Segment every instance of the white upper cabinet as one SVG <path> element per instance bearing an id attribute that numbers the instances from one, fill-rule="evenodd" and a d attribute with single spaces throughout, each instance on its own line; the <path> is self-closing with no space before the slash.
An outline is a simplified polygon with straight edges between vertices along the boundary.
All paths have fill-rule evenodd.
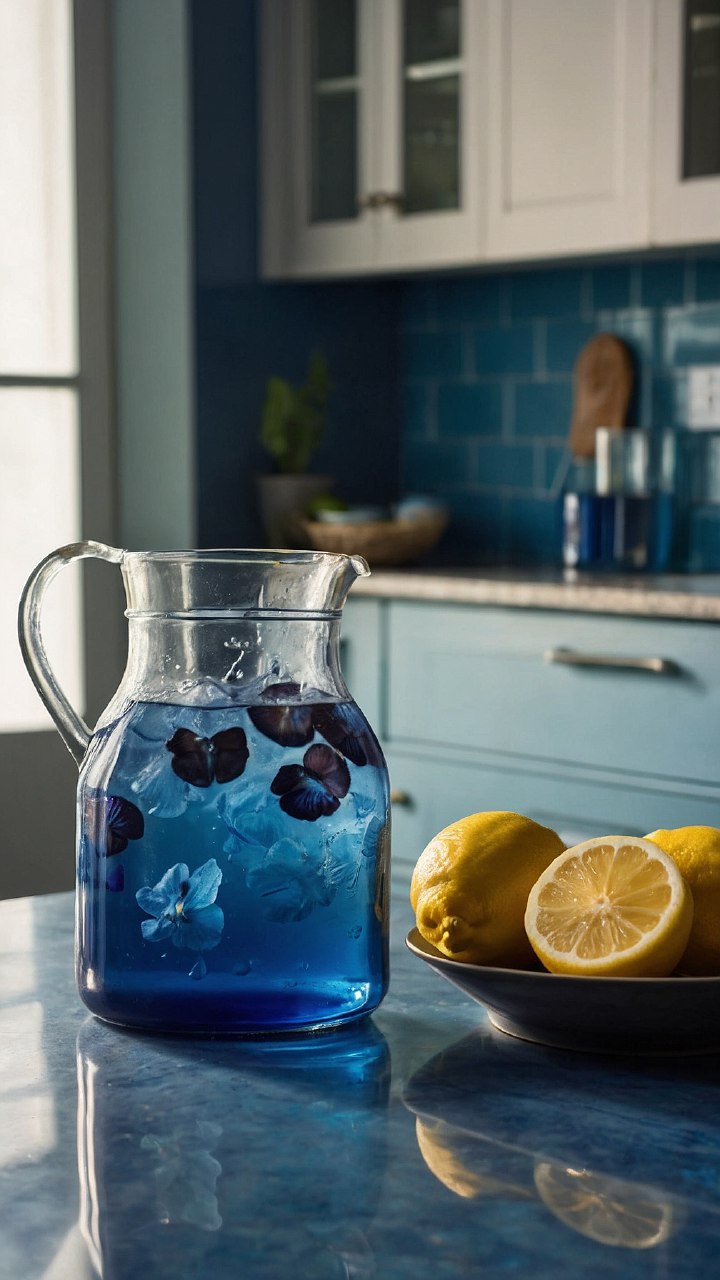
<path id="1" fill-rule="evenodd" d="M 649 203 L 652 0 L 489 0 L 488 213 L 486 257 L 500 260 L 633 248 L 647 242 L 649 234 Z"/>
<path id="2" fill-rule="evenodd" d="M 308 277 L 518 261 L 720 240 L 720 0 L 262 0 L 262 93 L 263 273 L 270 278 Z"/>
<path id="3" fill-rule="evenodd" d="M 479 197 L 485 130 L 482 105 L 485 0 L 262 0 L 262 99 L 263 271 L 267 277 L 300 277 L 476 262 L 481 257 L 483 220 Z"/>
<path id="4" fill-rule="evenodd" d="M 662 245 L 720 241 L 720 0 L 657 0 L 654 160 L 653 242 Z"/>

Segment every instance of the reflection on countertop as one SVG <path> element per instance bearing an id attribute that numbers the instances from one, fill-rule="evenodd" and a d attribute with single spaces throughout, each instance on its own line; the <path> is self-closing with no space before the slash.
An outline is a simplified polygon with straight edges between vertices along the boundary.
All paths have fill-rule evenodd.
<path id="1" fill-rule="evenodd" d="M 489 605 L 518 608 L 532 608 L 697 621 L 720 621 L 720 575 L 654 575 L 592 574 L 560 569 L 476 568 L 451 566 L 405 569 L 379 569 L 354 584 L 351 599 L 365 597 L 445 603 Z"/>
<path id="2" fill-rule="evenodd" d="M 381 1277 L 385 1279 L 520 1275 L 545 1280 L 575 1273 L 587 1280 L 646 1278 L 711 1272 L 720 1246 L 720 1123 L 718 1058 L 594 1057 L 527 1044 L 496 1032 L 480 1008 L 410 954 L 402 942 L 412 919 L 402 899 L 394 911 L 391 992 L 373 1018 L 342 1031 L 306 1038 L 259 1042 L 145 1036 L 125 1032 L 89 1018 L 75 993 L 72 958 L 72 897 L 58 896 L 0 903 L 4 1080 L 0 1093 L 0 1280 L 175 1280 Z"/>

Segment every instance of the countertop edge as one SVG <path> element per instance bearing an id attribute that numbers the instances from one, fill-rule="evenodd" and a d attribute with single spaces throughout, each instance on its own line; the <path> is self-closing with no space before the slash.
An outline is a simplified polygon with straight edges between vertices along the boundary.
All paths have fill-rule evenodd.
<path id="1" fill-rule="evenodd" d="M 636 578 L 617 584 L 606 581 L 550 581 L 515 575 L 485 574 L 481 571 L 445 571 L 409 572 L 380 570 L 353 585 L 351 599 L 370 598 L 454 604 L 493 605 L 514 608 L 531 608 L 720 623 L 720 576 L 704 579 L 702 590 L 693 589 L 691 579 L 683 590 L 677 584 L 677 579 L 646 581 Z"/>

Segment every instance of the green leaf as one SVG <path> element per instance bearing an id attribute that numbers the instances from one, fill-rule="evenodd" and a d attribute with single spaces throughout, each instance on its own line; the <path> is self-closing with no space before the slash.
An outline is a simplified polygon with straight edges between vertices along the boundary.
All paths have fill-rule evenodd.
<path id="1" fill-rule="evenodd" d="M 262 413 L 260 441 L 277 463 L 281 472 L 300 473 L 307 469 L 311 456 L 320 443 L 324 428 L 324 413 L 330 386 L 326 359 L 321 351 L 311 353 L 305 385 L 295 389 L 287 380 L 272 376 L 268 381 Z"/>

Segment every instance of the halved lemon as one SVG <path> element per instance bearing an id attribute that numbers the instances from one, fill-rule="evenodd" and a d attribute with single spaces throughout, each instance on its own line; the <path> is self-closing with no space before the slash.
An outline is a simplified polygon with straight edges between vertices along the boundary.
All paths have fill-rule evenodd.
<path id="1" fill-rule="evenodd" d="M 686 946 L 692 924 L 693 906 L 691 893 L 673 859 L 647 839 L 627 836 L 605 836 L 576 845 L 559 855 L 538 878 L 529 895 L 524 923 L 531 946 L 545 967 L 552 972 L 578 975 L 663 977 L 673 972 Z"/>

